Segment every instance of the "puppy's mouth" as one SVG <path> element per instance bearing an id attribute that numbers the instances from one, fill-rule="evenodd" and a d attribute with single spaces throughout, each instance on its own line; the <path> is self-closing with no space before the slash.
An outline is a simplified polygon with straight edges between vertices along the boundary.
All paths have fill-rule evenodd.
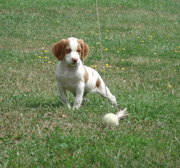
<path id="1" fill-rule="evenodd" d="M 74 66 L 75 66 L 79 63 L 77 62 L 72 62 L 71 64 Z"/>

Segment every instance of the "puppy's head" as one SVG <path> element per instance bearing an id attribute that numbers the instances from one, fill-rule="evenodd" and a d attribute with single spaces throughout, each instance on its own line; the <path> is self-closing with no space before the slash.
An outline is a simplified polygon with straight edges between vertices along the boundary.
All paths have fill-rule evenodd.
<path id="1" fill-rule="evenodd" d="M 68 64 L 73 65 L 77 65 L 81 62 L 80 57 L 84 62 L 84 58 L 87 57 L 89 49 L 88 45 L 81 39 L 77 39 L 72 37 L 73 38 L 63 39 L 57 43 L 53 44 L 52 49 L 52 51 L 54 55 L 57 59 L 61 61 L 63 60 Z"/>

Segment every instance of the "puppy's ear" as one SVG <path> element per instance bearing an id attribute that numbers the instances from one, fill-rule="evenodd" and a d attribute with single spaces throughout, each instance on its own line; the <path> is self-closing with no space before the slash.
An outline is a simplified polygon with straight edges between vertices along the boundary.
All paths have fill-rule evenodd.
<path id="1" fill-rule="evenodd" d="M 57 59 L 61 61 L 61 59 L 62 61 L 65 55 L 64 49 L 66 44 L 67 44 L 68 40 L 66 39 L 62 39 L 62 40 L 58 42 L 53 44 L 52 47 L 52 52 Z"/>
<path id="2" fill-rule="evenodd" d="M 88 55 L 89 50 L 89 46 L 81 39 L 79 39 L 78 42 L 81 46 L 82 50 L 81 56 L 82 60 L 83 63 L 84 61 L 84 60 Z"/>

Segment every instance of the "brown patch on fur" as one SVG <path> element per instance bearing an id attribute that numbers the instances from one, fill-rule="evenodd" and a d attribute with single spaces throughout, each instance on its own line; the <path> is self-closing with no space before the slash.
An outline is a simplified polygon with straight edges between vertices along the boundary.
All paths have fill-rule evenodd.
<path id="1" fill-rule="evenodd" d="M 84 77 L 84 81 L 86 84 L 89 78 L 89 75 L 87 69 L 86 70 L 85 66 L 83 66 L 85 72 Z"/>
<path id="2" fill-rule="evenodd" d="M 91 70 L 92 76 L 94 76 L 93 70 L 92 72 Z"/>
<path id="3" fill-rule="evenodd" d="M 70 45 L 69 42 L 70 42 L 69 39 L 63 39 L 57 43 L 54 43 L 52 46 L 52 52 L 57 59 L 59 60 L 63 60 L 65 55 L 65 53 L 70 53 L 71 51 Z"/>
<path id="4" fill-rule="evenodd" d="M 77 42 L 79 43 L 78 47 L 80 44 L 81 48 L 80 50 L 82 62 L 84 62 L 84 60 L 88 55 L 89 50 L 89 46 L 81 39 L 78 39 Z M 78 49 L 77 50 L 78 52 Z"/>
<path id="5" fill-rule="evenodd" d="M 101 83 L 100 79 L 98 78 L 96 82 L 96 87 L 99 87 Z"/>

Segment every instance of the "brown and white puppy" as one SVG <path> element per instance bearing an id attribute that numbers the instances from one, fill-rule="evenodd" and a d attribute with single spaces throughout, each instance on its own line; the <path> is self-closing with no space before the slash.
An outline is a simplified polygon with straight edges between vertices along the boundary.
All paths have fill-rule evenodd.
<path id="1" fill-rule="evenodd" d="M 61 96 L 61 98 L 64 104 L 65 104 L 70 108 L 71 108 L 68 101 L 66 94 L 66 90 L 70 91 L 75 95 L 75 99 L 73 105 L 73 109 L 78 109 L 81 105 L 83 98 L 87 93 L 92 92 L 96 92 L 103 96 L 107 98 L 115 105 L 117 104 L 115 96 L 113 96 L 105 84 L 100 76 L 97 71 L 89 67 L 83 65 L 82 61 L 84 61 L 84 58 L 87 57 L 89 49 L 88 45 L 82 40 L 71 37 L 67 39 L 63 39 L 57 43 L 53 44 L 52 49 L 52 51 L 55 56 L 59 61 L 56 70 L 56 74 L 57 86 Z"/>

